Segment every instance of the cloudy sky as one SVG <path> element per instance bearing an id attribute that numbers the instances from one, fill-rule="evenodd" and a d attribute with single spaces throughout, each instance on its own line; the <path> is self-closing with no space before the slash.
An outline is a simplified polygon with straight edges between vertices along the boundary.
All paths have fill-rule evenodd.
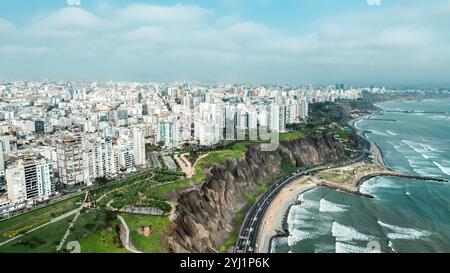
<path id="1" fill-rule="evenodd" d="M 309 84 L 343 82 L 349 84 L 419 84 L 426 83 L 441 84 L 450 82 L 450 3 L 446 0 L 249 0 L 133 1 L 114 0 L 0 0 L 0 79 L 130 80 L 149 81 L 182 80 Z"/>

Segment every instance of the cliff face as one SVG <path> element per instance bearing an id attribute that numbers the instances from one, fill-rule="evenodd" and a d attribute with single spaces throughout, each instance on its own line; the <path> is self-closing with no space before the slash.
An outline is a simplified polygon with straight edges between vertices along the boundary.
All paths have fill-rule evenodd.
<path id="1" fill-rule="evenodd" d="M 175 252 L 213 252 L 221 246 L 232 230 L 231 222 L 236 214 L 245 207 L 246 203 L 245 193 L 256 193 L 256 182 L 266 183 L 270 178 L 271 174 L 277 173 L 281 171 L 282 158 L 279 151 L 271 152 L 263 152 L 259 150 L 259 145 L 248 147 L 245 157 L 238 159 L 229 159 L 226 166 L 215 165 L 210 168 L 205 182 L 199 190 L 192 190 L 184 193 L 179 197 L 176 208 L 175 228 L 168 234 L 167 239 L 170 251 Z M 338 159 L 344 155 L 344 147 L 331 136 L 319 136 L 300 139 L 284 143 L 280 146 L 280 150 L 289 156 L 292 163 L 298 167 L 313 165 L 328 159 Z"/>
<path id="2" fill-rule="evenodd" d="M 282 144 L 280 148 L 283 152 L 287 154 L 294 165 L 298 167 L 309 166 L 315 165 L 323 161 L 328 160 L 333 160 L 341 158 L 344 154 L 344 149 L 343 145 L 338 142 L 333 136 L 329 135 L 321 135 L 323 136 L 315 137 L 303 138 L 288 142 Z"/>

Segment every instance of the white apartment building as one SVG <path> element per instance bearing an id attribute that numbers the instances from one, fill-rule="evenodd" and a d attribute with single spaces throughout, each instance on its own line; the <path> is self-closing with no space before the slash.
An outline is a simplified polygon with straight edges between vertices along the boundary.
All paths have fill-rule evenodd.
<path id="1" fill-rule="evenodd" d="M 31 200 L 41 200 L 49 198 L 53 194 L 52 187 L 53 172 L 52 165 L 42 158 L 42 159 L 29 158 L 27 159 L 20 159 L 6 169 L 6 175 L 8 199 L 14 204 L 16 204 Z"/>
<path id="2" fill-rule="evenodd" d="M 287 131 L 286 130 L 286 107 L 280 104 L 276 103 L 272 103 L 270 106 L 270 128 L 271 132 L 275 132 L 279 133 Z"/>
<path id="3" fill-rule="evenodd" d="M 116 163 L 117 168 L 121 171 L 125 171 L 129 172 L 134 171 L 135 167 L 135 162 L 133 144 L 130 140 L 122 138 L 118 140 L 117 145 L 114 147 L 115 151 L 114 150 Z"/>
<path id="4" fill-rule="evenodd" d="M 112 142 L 111 140 L 106 140 L 103 138 L 95 138 L 91 140 L 90 138 L 91 142 L 85 146 L 89 146 L 83 152 L 83 164 L 84 178 L 85 182 L 89 187 L 93 183 L 96 178 L 101 177 L 108 176 L 112 176 L 117 173 L 116 162 Z"/>
<path id="5" fill-rule="evenodd" d="M 164 147 L 170 149 L 178 147 L 179 143 L 179 130 L 178 123 L 175 121 L 161 121 L 159 125 L 157 136 L 157 142 L 164 142 Z"/>
<path id="6" fill-rule="evenodd" d="M 146 165 L 145 143 L 145 134 L 143 129 L 138 127 L 134 127 L 132 131 L 133 139 L 133 147 L 135 164 L 139 166 L 143 166 Z"/>

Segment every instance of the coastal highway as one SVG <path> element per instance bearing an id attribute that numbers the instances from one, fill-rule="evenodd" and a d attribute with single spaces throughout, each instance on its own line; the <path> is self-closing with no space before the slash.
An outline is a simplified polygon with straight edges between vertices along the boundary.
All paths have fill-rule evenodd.
<path id="1" fill-rule="evenodd" d="M 373 151 L 371 148 L 373 144 L 367 139 L 365 135 L 358 130 L 354 125 L 356 119 L 348 123 L 352 129 L 352 133 L 358 136 L 358 146 L 361 151 L 358 156 L 350 160 L 337 163 L 324 164 L 315 166 L 310 168 L 300 168 L 288 177 L 280 180 L 273 184 L 255 203 L 247 214 L 243 224 L 240 230 L 235 249 L 235 253 L 253 253 L 257 247 L 258 232 L 260 231 L 260 226 L 265 214 L 271 203 L 279 193 L 283 189 L 292 182 L 300 178 L 313 172 L 350 165 L 362 161 L 374 161 L 369 157 Z"/>
<path id="2" fill-rule="evenodd" d="M 339 163 L 326 164 L 320 165 L 310 168 L 302 168 L 293 173 L 288 177 L 280 180 L 274 183 L 255 203 L 247 214 L 240 231 L 239 236 L 235 248 L 236 253 L 253 253 L 257 247 L 256 242 L 262 219 L 271 203 L 280 191 L 292 182 L 300 178 L 313 172 L 324 170 L 326 169 L 342 167 L 348 165 L 367 159 L 368 153 L 364 152 L 352 160 Z"/>

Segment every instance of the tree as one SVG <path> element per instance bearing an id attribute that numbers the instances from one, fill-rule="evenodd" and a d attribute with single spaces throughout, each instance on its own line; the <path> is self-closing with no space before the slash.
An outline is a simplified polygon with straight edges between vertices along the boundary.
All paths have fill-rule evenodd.
<path id="1" fill-rule="evenodd" d="M 108 225 L 112 223 L 116 218 L 117 216 L 115 212 L 107 210 L 106 212 L 105 210 L 105 221 Z"/>
<path id="2" fill-rule="evenodd" d="M 165 141 L 160 141 L 156 144 L 160 147 L 163 147 L 165 145 Z"/>
<path id="3" fill-rule="evenodd" d="M 110 181 L 104 176 L 100 177 L 95 178 L 95 184 L 102 185 L 104 185 L 108 183 Z"/>

